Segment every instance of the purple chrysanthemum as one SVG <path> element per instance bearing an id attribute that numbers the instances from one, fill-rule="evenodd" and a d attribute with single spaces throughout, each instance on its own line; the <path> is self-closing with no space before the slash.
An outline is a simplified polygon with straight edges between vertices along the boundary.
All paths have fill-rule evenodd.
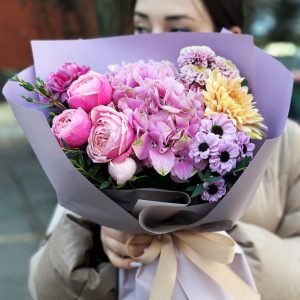
<path id="1" fill-rule="evenodd" d="M 206 134 L 201 132 L 198 132 L 195 137 L 194 143 L 190 146 L 190 149 L 189 156 L 196 164 L 202 162 L 200 161 L 205 160 L 209 158 L 214 152 L 218 151 L 219 138 L 215 135 L 211 133 Z"/>
<path id="2" fill-rule="evenodd" d="M 216 55 L 214 51 L 208 47 L 206 46 L 189 46 L 191 47 L 186 47 L 182 49 L 181 49 L 179 57 L 177 61 L 180 68 L 184 66 L 184 65 L 193 64 L 206 68 L 214 61 Z"/>
<path id="3" fill-rule="evenodd" d="M 254 144 L 250 142 L 250 137 L 245 134 L 246 133 L 240 132 L 239 132 L 236 137 L 236 141 L 240 149 L 240 156 L 243 158 L 247 157 L 245 156 L 252 157 L 253 157 L 253 152 L 255 148 L 255 146 Z"/>
<path id="4" fill-rule="evenodd" d="M 206 182 L 203 184 L 204 190 L 203 194 L 201 196 L 202 200 L 210 202 L 215 202 L 222 198 L 226 193 L 226 188 L 225 181 L 222 179 L 217 181 L 211 182 Z"/>
<path id="5" fill-rule="evenodd" d="M 209 76 L 210 70 L 206 68 L 197 66 L 192 64 L 187 64 L 189 65 L 184 65 L 180 70 L 180 79 L 184 82 L 189 84 L 190 85 L 195 84 L 195 83 L 203 87 L 205 84 Z"/>
<path id="6" fill-rule="evenodd" d="M 211 170 L 218 173 L 223 176 L 224 175 L 232 170 L 236 165 L 237 159 L 239 155 L 240 151 L 239 150 L 239 146 L 232 141 L 225 139 L 221 139 L 218 146 L 218 151 L 214 152 L 210 158 L 209 161 Z"/>
<path id="7" fill-rule="evenodd" d="M 240 77 L 240 74 L 238 69 L 235 64 L 231 61 L 219 56 L 217 56 L 211 66 L 212 70 L 214 70 L 216 69 L 220 71 L 222 75 L 228 78 L 234 79 L 235 78 Z"/>
<path id="8" fill-rule="evenodd" d="M 235 137 L 236 133 L 236 128 L 233 123 L 232 120 L 228 119 L 226 114 L 221 113 L 219 114 L 214 114 L 207 117 L 202 120 L 201 121 L 199 130 L 202 132 L 207 133 L 211 132 L 216 135 L 223 138 L 228 137 Z"/>

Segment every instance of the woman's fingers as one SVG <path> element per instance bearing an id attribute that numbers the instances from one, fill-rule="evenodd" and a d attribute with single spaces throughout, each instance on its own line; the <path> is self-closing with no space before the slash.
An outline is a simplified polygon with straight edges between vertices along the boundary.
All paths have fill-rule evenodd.
<path id="1" fill-rule="evenodd" d="M 125 257 L 130 255 L 133 256 L 139 256 L 143 254 L 144 253 L 144 249 L 149 247 L 149 244 L 130 244 L 128 248 L 129 252 L 129 253 L 126 252 L 126 248 L 125 243 L 120 242 L 110 237 L 105 237 L 105 248 L 106 248 L 112 251 L 117 254 L 121 257 Z"/>
<path id="2" fill-rule="evenodd" d="M 151 243 L 153 239 L 153 236 L 149 235 L 135 235 L 131 243 L 131 245 L 148 245 L 148 247 Z"/>
<path id="3" fill-rule="evenodd" d="M 128 237 L 128 234 L 124 233 L 114 229 L 102 226 L 101 229 L 101 238 L 102 236 L 106 237 L 106 236 L 116 240 L 120 242 L 121 242 L 125 243 Z"/>
<path id="4" fill-rule="evenodd" d="M 111 250 L 107 249 L 106 253 L 112 265 L 118 268 L 126 269 L 128 270 L 138 266 L 139 265 L 133 264 L 135 263 L 133 259 L 129 258 L 123 258 Z"/>
<path id="5" fill-rule="evenodd" d="M 129 253 L 126 252 L 126 242 L 129 238 L 129 235 L 113 229 L 105 227 L 101 227 L 101 237 L 103 248 L 105 252 L 112 264 L 116 267 L 125 269 L 129 269 L 140 266 L 140 264 L 134 261 L 134 259 L 126 257 L 128 255 L 136 257 L 142 255 L 145 249 L 149 247 L 153 239 L 153 236 L 141 234 L 139 235 L 135 235 L 131 241 L 128 247 Z"/>

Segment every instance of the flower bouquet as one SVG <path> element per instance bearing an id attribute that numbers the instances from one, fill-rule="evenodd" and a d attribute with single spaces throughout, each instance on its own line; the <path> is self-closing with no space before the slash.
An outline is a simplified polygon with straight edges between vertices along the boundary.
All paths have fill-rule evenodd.
<path id="1" fill-rule="evenodd" d="M 251 36 L 238 36 L 227 34 L 199 34 L 185 33 L 124 37 L 79 41 L 33 41 L 34 66 L 22 72 L 6 85 L 4 93 L 44 169 L 56 191 L 61 205 L 94 222 L 132 233 L 146 232 L 163 235 L 161 239 L 155 239 L 148 252 L 139 259 L 144 262 L 154 262 L 159 254 L 175 257 L 168 265 L 176 265 L 176 255 L 183 255 L 237 299 L 239 287 L 253 300 L 257 295 L 245 283 L 251 281 L 246 275 L 242 282 L 228 266 L 221 277 L 228 276 L 237 287 L 234 291 L 215 274 L 219 267 L 214 265 L 202 270 L 206 260 L 198 262 L 199 250 L 207 242 L 207 252 L 219 247 L 227 248 L 216 255 L 200 254 L 210 260 L 228 264 L 234 260 L 234 244 L 228 245 L 228 239 L 208 232 L 229 229 L 243 213 L 249 203 L 263 173 L 269 156 L 283 129 L 288 113 L 292 82 L 291 75 L 278 62 L 254 47 Z M 166 288 L 159 285 L 164 275 L 163 262 L 159 262 L 151 299 L 158 299 L 162 289 L 167 291 L 164 299 L 172 299 L 172 290 L 176 281 L 176 270 L 170 271 L 175 277 Z M 180 231 L 196 229 L 204 233 L 190 235 Z"/>

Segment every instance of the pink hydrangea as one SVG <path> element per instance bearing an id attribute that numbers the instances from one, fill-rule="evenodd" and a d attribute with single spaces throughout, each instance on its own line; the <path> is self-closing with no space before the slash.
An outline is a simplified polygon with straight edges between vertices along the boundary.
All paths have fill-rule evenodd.
<path id="1" fill-rule="evenodd" d="M 151 60 L 147 62 L 140 60 L 134 63 L 127 63 L 125 62 L 120 65 L 113 65 L 109 67 L 111 73 L 110 76 L 110 81 L 112 86 L 114 90 L 113 98 L 116 102 L 122 97 L 130 95 L 130 91 L 134 88 L 143 85 L 144 81 L 151 80 L 161 80 L 170 77 L 174 78 L 178 75 L 175 66 L 171 62 L 167 61 L 163 61 L 159 62 Z"/>

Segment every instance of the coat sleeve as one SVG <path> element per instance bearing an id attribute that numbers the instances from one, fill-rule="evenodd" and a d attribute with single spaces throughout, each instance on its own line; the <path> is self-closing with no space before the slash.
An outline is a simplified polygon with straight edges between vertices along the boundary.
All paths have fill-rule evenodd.
<path id="1" fill-rule="evenodd" d="M 281 200 L 285 203 L 284 213 L 276 233 L 271 232 L 261 227 L 251 224 L 240 222 L 231 230 L 230 234 L 242 247 L 245 253 L 249 263 L 259 291 L 261 292 L 263 300 L 279 299 L 284 300 L 295 300 L 300 299 L 300 287 L 299 283 L 300 273 L 300 129 L 299 125 L 293 122 L 289 122 L 287 129 L 288 134 L 284 138 L 284 144 L 280 156 L 280 166 L 286 175 L 284 183 L 280 183 L 285 190 L 286 198 Z"/>
<path id="2" fill-rule="evenodd" d="M 71 215 L 64 215 L 47 241 L 32 258 L 31 263 L 29 281 L 30 288 L 32 295 L 35 300 L 51 300 L 49 299 L 66 300 L 70 299 L 91 300 L 95 299 L 112 300 L 117 300 L 117 270 L 109 263 L 105 261 L 105 257 L 101 249 L 99 226 L 77 218 Z"/>
<path id="3" fill-rule="evenodd" d="M 277 299 L 284 300 L 296 300 L 300 299 L 300 287 L 299 283 L 300 273 L 300 238 L 296 237 L 284 239 L 262 227 L 242 222 L 238 222 L 230 233 L 231 237 L 241 246 L 245 254 L 257 286 L 258 290 L 262 296 L 262 300 L 273 300 Z"/>
<path id="4" fill-rule="evenodd" d="M 284 160 L 286 166 L 283 165 L 282 168 L 285 168 L 287 165 L 287 179 L 286 200 L 285 211 L 280 225 L 278 229 L 278 233 L 281 237 L 285 238 L 300 237 L 300 126 L 294 122 L 289 124 L 289 138 L 287 142 L 290 146 L 288 151 L 283 151 L 286 153 L 282 153 L 282 157 L 289 157 Z M 289 245 L 293 241 L 297 242 L 298 239 L 290 239 Z M 298 244 L 298 251 L 300 254 L 300 244 Z"/>

